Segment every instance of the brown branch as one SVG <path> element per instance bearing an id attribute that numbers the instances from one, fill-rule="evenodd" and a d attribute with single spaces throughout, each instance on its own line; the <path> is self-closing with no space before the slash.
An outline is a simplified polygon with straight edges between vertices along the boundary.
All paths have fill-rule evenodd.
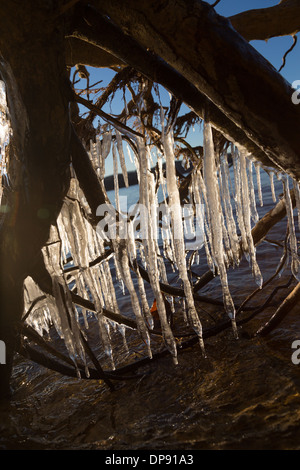
<path id="1" fill-rule="evenodd" d="M 276 5 L 268 8 L 256 9 L 243 12 L 229 18 L 233 27 L 247 40 L 266 40 L 276 36 L 295 35 L 300 29 L 300 5 L 298 0 L 286 0 Z"/>
<path id="2" fill-rule="evenodd" d="M 107 259 L 113 252 L 112 249 L 107 249 L 104 253 L 99 256 L 89 263 L 89 268 L 93 267 L 99 264 L 103 261 Z M 69 274 L 75 271 L 81 270 L 79 266 L 70 266 L 69 268 L 65 268 L 63 272 L 65 273 L 63 274 Z"/>
<path id="3" fill-rule="evenodd" d="M 280 72 L 285 66 L 286 64 L 286 58 L 290 52 L 294 49 L 297 43 L 297 39 L 298 39 L 296 35 L 294 35 L 293 38 L 293 43 L 291 47 L 286 51 L 283 57 L 282 62 L 283 62 L 281 66 L 278 71 Z"/>
<path id="4" fill-rule="evenodd" d="M 115 75 L 102 94 L 96 101 L 95 105 L 99 110 L 106 103 L 110 95 L 112 95 L 122 86 L 131 79 L 136 72 L 131 67 L 127 66 Z M 97 114 L 95 110 L 91 110 L 87 119 L 91 123 Z"/>
<path id="5" fill-rule="evenodd" d="M 114 68 L 121 67 L 125 66 L 124 62 L 118 58 L 111 54 L 107 52 L 101 48 L 75 37 L 66 37 L 65 42 L 65 47 L 66 63 L 69 67 L 73 67 L 78 64 L 101 68 L 107 68 L 105 67 Z"/>

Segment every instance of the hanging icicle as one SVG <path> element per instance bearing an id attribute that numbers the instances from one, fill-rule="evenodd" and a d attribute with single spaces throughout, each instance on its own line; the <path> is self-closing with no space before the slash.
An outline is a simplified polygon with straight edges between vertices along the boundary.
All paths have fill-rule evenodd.
<path id="1" fill-rule="evenodd" d="M 127 170 L 126 166 L 124 153 L 123 148 L 122 136 L 118 130 L 116 130 L 116 135 L 117 147 L 119 155 L 120 164 L 122 172 L 125 185 L 127 188 L 129 187 Z"/>
<path id="2" fill-rule="evenodd" d="M 166 160 L 166 171 L 167 187 L 169 198 L 169 204 L 171 215 L 172 232 L 175 255 L 175 260 L 184 289 L 188 312 L 188 316 L 191 326 L 195 331 L 198 336 L 200 345 L 204 355 L 205 353 L 204 345 L 202 335 L 202 326 L 195 307 L 192 288 L 188 277 L 185 252 L 183 227 L 182 220 L 182 212 L 179 192 L 177 184 L 175 164 L 174 145 L 172 131 L 170 130 L 163 135 L 163 141 L 164 153 Z"/>
<path id="3" fill-rule="evenodd" d="M 220 169 L 220 175 L 221 195 L 224 206 L 225 215 L 228 232 L 229 239 L 233 257 L 233 262 L 237 265 L 239 265 L 240 259 L 240 246 L 236 230 L 236 225 L 233 214 L 233 210 L 231 202 L 232 198 L 231 197 L 229 185 L 230 178 L 229 171 L 227 153 L 224 152 L 221 156 Z"/>
<path id="4" fill-rule="evenodd" d="M 212 257 L 219 274 L 222 287 L 224 306 L 227 313 L 231 320 L 234 334 L 237 338 L 237 330 L 235 318 L 235 307 L 229 290 L 224 252 L 222 230 L 222 210 L 220 206 L 219 192 L 219 188 L 216 168 L 214 146 L 211 125 L 208 123 L 204 123 L 204 154 L 203 163 L 204 179 L 206 187 L 207 197 L 207 209 L 209 216 L 209 221 L 211 229 L 211 235 L 212 239 L 211 244 Z"/>
<path id="5" fill-rule="evenodd" d="M 252 267 L 252 271 L 255 281 L 260 288 L 262 287 L 263 279 L 258 265 L 256 259 L 256 250 L 253 241 L 251 230 L 251 207 L 249 190 L 247 173 L 246 164 L 246 154 L 244 149 L 240 149 L 239 155 L 240 157 L 241 181 L 242 181 L 242 211 L 245 230 L 251 265 Z"/>
<path id="6" fill-rule="evenodd" d="M 159 281 L 157 259 L 157 253 L 151 224 L 148 223 L 148 213 L 147 209 L 149 206 L 149 195 L 148 174 L 150 170 L 149 165 L 149 161 L 147 157 L 147 151 L 143 139 L 139 138 L 138 137 L 137 142 L 139 158 L 140 182 L 139 188 L 140 192 L 141 218 L 142 230 L 141 228 L 143 242 L 145 251 L 145 256 L 150 282 L 154 296 L 156 300 L 157 304 L 158 313 L 161 325 L 161 329 L 166 346 L 173 356 L 174 363 L 177 363 L 177 349 L 175 340 L 167 319 L 165 304 L 160 288 Z"/>
<path id="7" fill-rule="evenodd" d="M 261 166 L 259 162 L 255 161 L 254 166 L 255 166 L 256 174 L 257 187 L 259 200 L 260 202 L 260 206 L 263 207 L 263 200 L 261 182 L 261 176 L 260 172 L 261 170 Z"/>

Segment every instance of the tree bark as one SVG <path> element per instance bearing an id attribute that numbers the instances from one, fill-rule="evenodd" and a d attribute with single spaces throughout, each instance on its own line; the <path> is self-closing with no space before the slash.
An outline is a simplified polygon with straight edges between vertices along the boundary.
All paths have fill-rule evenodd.
<path id="1" fill-rule="evenodd" d="M 124 62 L 113 55 L 100 48 L 74 37 L 67 37 L 65 41 L 66 63 L 70 68 L 78 64 L 80 64 L 95 67 L 103 68 L 107 67 L 114 68 L 124 66 Z"/>
<path id="2" fill-rule="evenodd" d="M 8 173 L 13 188 L 5 194 L 10 211 L 3 224 L 0 236 L 0 337 L 6 343 L 7 353 L 7 364 L 0 366 L 0 397 L 9 393 L 9 380 L 12 368 L 13 354 L 18 336 L 18 323 L 23 312 L 23 282 L 38 258 L 41 248 L 47 241 L 51 224 L 55 222 L 64 196 L 69 186 L 70 140 L 70 129 L 68 103 L 68 84 L 64 55 L 64 25 L 50 22 L 55 12 L 54 2 L 45 2 L 41 0 L 31 0 L 24 2 L 20 0 L 15 2 L 2 2 L 0 12 L 0 30 L 1 74 L 6 83 L 8 102 L 13 133 L 12 144 L 14 156 L 10 158 Z"/>
<path id="3" fill-rule="evenodd" d="M 300 124 L 300 109 L 292 103 L 291 98 L 294 91 L 281 75 L 245 40 L 232 27 L 228 20 L 216 14 L 211 6 L 199 0 L 171 0 L 139 1 L 129 0 L 126 4 L 120 0 L 109 2 L 102 0 L 94 0 L 93 4 L 97 7 L 127 34 L 133 37 L 140 45 L 153 51 L 198 88 L 203 93 L 231 120 L 246 133 L 247 137 L 265 152 L 272 161 L 294 178 L 300 180 L 300 169 L 299 146 L 297 134 Z"/>

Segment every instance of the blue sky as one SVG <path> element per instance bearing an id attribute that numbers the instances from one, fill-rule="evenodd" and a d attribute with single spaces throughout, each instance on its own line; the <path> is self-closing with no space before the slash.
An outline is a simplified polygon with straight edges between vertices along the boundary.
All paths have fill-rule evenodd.
<path id="1" fill-rule="evenodd" d="M 257 49 L 277 70 L 282 66 L 282 58 L 285 53 L 291 46 L 293 42 L 292 37 L 288 36 L 280 38 L 273 38 L 267 41 L 251 41 L 251 45 Z M 221 0 L 219 4 L 216 6 L 216 10 L 219 14 L 227 17 L 238 13 L 242 11 L 258 8 L 270 7 L 279 3 L 279 0 Z M 299 57 L 300 45 L 299 41 L 295 48 L 286 58 L 286 64 L 281 73 L 286 80 L 292 83 L 296 80 L 300 80 L 300 66 Z M 97 86 L 106 86 L 114 75 L 113 71 L 106 69 L 95 69 L 89 68 L 90 74 L 90 85 L 102 79 L 104 81 Z M 120 112 L 123 106 L 120 93 L 113 102 L 111 107 L 108 103 L 103 109 L 105 112 L 116 114 Z M 106 170 L 107 175 L 112 173 L 112 164 L 108 156 Z M 133 166 L 127 158 L 128 170 L 133 169 Z M 190 137 L 194 145 L 196 133 Z M 208 0 L 208 3 L 213 4 L 215 0 Z M 83 87 L 86 85 L 83 82 Z"/>

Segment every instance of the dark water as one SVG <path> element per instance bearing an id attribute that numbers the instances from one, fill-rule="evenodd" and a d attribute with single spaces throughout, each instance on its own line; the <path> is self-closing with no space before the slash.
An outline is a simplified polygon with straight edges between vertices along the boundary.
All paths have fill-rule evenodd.
<path id="1" fill-rule="evenodd" d="M 117 382 L 115 391 L 111 393 L 103 382 L 68 378 L 17 356 L 12 381 L 14 393 L 11 402 L 0 406 L 0 449 L 129 449 L 170 449 L 300 449 L 300 366 L 292 363 L 292 342 L 300 337 L 299 307 L 293 309 L 279 327 L 266 338 L 248 338 L 254 332 L 270 318 L 276 307 L 289 291 L 280 289 L 272 300 L 272 306 L 267 308 L 257 317 L 240 328 L 240 340 L 234 339 L 230 328 L 217 335 L 206 340 L 207 358 L 203 358 L 198 345 L 179 352 L 179 366 L 174 366 L 169 356 L 156 360 L 138 371 L 139 377 L 134 380 Z M 229 278 L 232 295 L 237 305 L 256 288 L 247 262 L 242 262 L 240 268 L 230 272 Z M 265 279 L 272 275 L 281 257 L 281 248 L 264 241 L 258 248 L 258 261 Z M 146 353 L 134 332 L 128 331 L 127 339 L 131 349 L 128 361 L 137 359 Z M 222 318 L 221 308 L 204 303 L 198 305 L 201 318 L 205 325 L 211 323 L 211 315 Z M 285 271 L 281 278 L 254 298 L 250 305 L 261 305 L 276 285 L 284 284 L 290 278 L 290 271 Z M 221 299 L 220 282 L 216 279 L 205 287 L 200 293 Z M 287 224 L 285 220 L 271 231 L 268 238 L 283 241 Z M 117 361 L 123 359 L 125 354 L 120 335 L 116 330 L 114 334 Z M 260 209 L 262 215 L 273 206 L 268 184 L 264 196 L 264 207 Z M 120 296 L 121 312 L 126 314 L 130 307 L 128 296 Z M 97 350 L 97 342 L 92 320 L 89 335 Z M 154 349 L 159 350 L 161 342 L 158 336 L 153 342 Z M 205 272 L 207 268 L 203 257 L 200 264 L 199 272 Z M 277 182 L 277 196 L 281 191 L 281 184 Z"/>

